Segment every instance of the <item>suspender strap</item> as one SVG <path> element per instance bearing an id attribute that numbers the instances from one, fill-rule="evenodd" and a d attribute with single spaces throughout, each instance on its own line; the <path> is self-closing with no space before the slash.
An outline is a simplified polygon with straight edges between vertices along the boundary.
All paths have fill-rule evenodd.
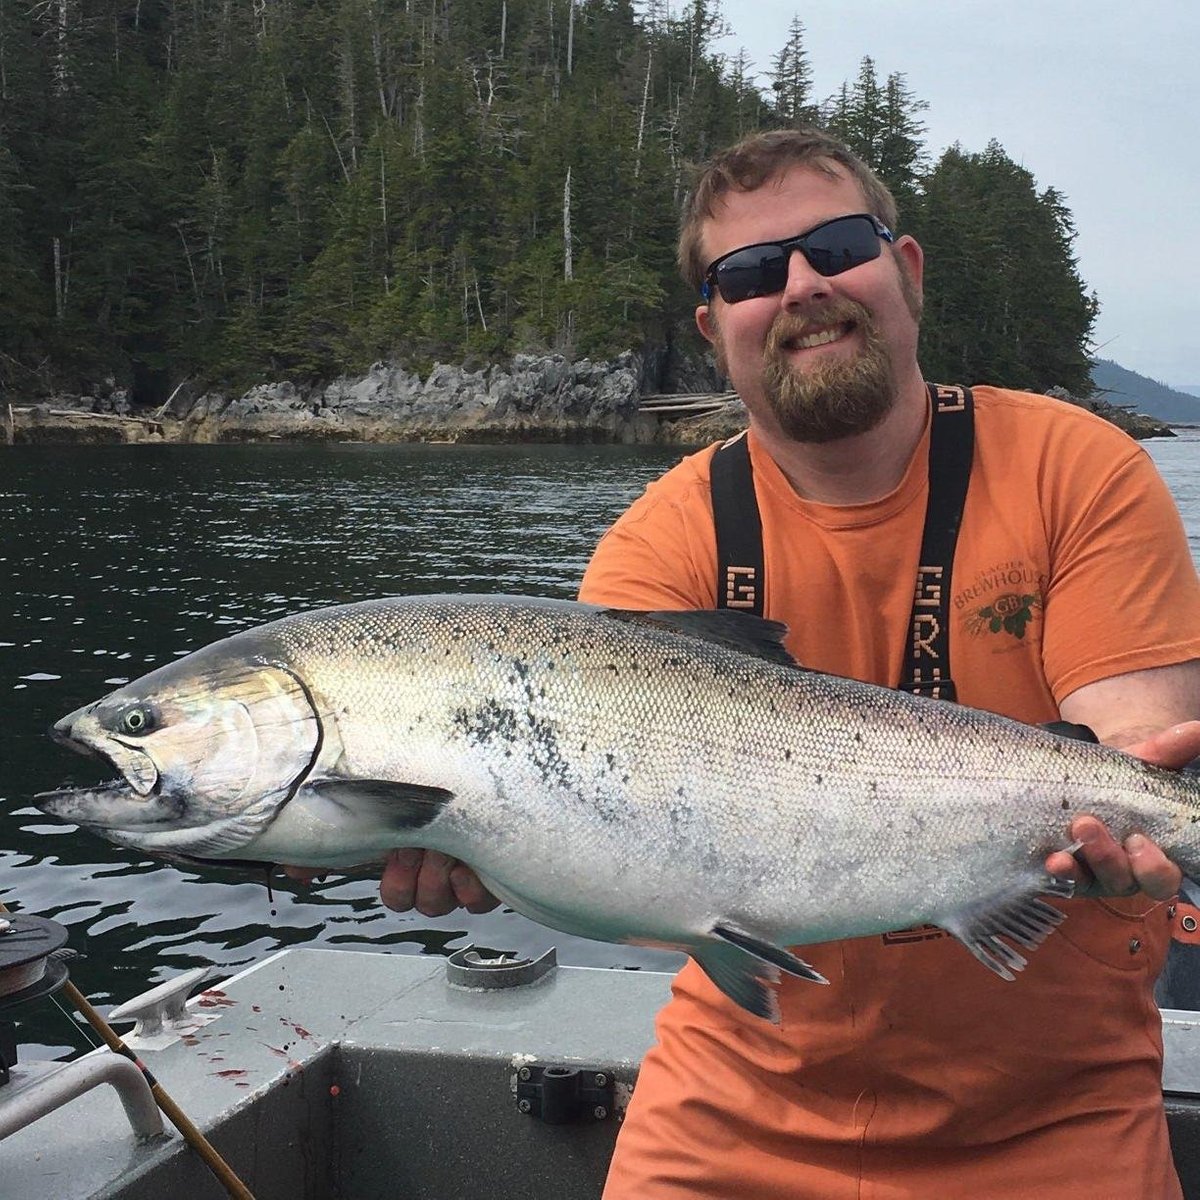
<path id="1" fill-rule="evenodd" d="M 951 677 L 949 648 L 951 577 L 957 539 L 970 478 L 974 444 L 973 400 L 969 388 L 927 385 L 931 403 L 931 432 L 928 495 L 924 531 L 915 587 L 911 626 L 899 688 L 908 691 L 954 702 L 957 691 Z"/>
<path id="2" fill-rule="evenodd" d="M 949 645 L 951 578 L 954 555 L 970 477 L 974 445 L 973 399 L 968 388 L 927 384 L 932 413 L 927 509 L 914 596 L 911 624 L 899 688 L 939 699 L 956 700 L 956 690 L 950 674 Z M 745 433 L 719 446 L 711 461 L 711 487 L 717 547 L 717 607 L 739 609 L 763 616 L 765 578 L 761 523 Z"/>
<path id="3" fill-rule="evenodd" d="M 747 611 L 761 617 L 763 613 L 764 591 L 764 568 L 761 521 L 756 498 L 746 434 L 744 432 L 718 447 L 711 462 L 711 488 L 717 546 L 718 566 L 716 607 Z"/>

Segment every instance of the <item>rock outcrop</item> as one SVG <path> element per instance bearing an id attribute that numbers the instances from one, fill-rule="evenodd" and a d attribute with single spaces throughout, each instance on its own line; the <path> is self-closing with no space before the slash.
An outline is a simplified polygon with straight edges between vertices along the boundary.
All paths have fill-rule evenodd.
<path id="1" fill-rule="evenodd" d="M 1120 428 L 1134 438 L 1139 440 L 1156 437 L 1176 437 L 1170 426 L 1157 418 L 1114 405 L 1099 397 L 1083 399 L 1073 396 L 1063 388 L 1050 388 L 1046 394 L 1092 412 Z"/>
<path id="2" fill-rule="evenodd" d="M 426 378 L 387 363 L 375 363 L 363 377 L 342 377 L 322 387 L 303 388 L 287 382 L 260 385 L 231 400 L 217 393 L 202 394 L 181 413 L 182 440 L 214 442 L 289 439 L 396 441 L 439 440 L 504 441 L 648 441 L 654 438 L 656 423 L 637 414 L 641 389 L 640 364 L 631 353 L 611 362 L 569 361 L 560 356 L 517 355 L 506 365 L 470 370 L 462 366 L 436 365 Z"/>
<path id="3" fill-rule="evenodd" d="M 517 355 L 508 363 L 478 368 L 438 364 L 424 377 L 393 364 L 377 362 L 362 376 L 345 376 L 323 385 L 300 385 L 287 381 L 260 384 L 235 397 L 217 391 L 178 393 L 161 410 L 133 414 L 127 394 L 110 382 L 91 396 L 55 396 L 51 402 L 0 410 L 5 440 L 12 442 L 250 442 L 272 440 L 535 442 L 582 441 L 700 445 L 735 434 L 747 424 L 744 406 L 735 399 L 710 415 L 671 417 L 638 411 L 643 394 L 659 391 L 665 377 L 663 362 L 626 353 L 611 361 L 569 360 L 560 355 Z M 1095 412 L 1138 438 L 1173 435 L 1164 423 L 1111 405 L 1100 399 L 1081 400 L 1055 388 L 1050 394 Z M 710 363 L 683 364 L 696 392 L 719 387 Z M 672 381 L 677 388 L 684 377 L 677 367 Z"/>

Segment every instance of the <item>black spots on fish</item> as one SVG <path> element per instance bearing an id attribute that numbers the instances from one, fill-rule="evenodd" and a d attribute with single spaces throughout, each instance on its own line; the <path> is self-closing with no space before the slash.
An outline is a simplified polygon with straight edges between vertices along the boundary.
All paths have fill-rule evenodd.
<path id="1" fill-rule="evenodd" d="M 630 782 L 630 776 L 620 763 L 616 755 L 612 752 L 606 752 L 604 756 L 604 765 L 602 771 L 602 775 L 610 778 L 615 777 L 622 786 L 627 786 Z"/>
<path id="2" fill-rule="evenodd" d="M 854 734 L 854 740 L 857 745 L 862 745 L 864 741 L 861 731 L 856 731 Z"/>
<path id="3" fill-rule="evenodd" d="M 814 784 L 819 787 L 823 785 L 824 780 L 823 775 L 818 773 L 814 777 Z"/>
<path id="4" fill-rule="evenodd" d="M 783 757 L 785 762 L 791 762 L 793 757 L 793 751 L 789 748 L 785 748 Z"/>
<path id="5" fill-rule="evenodd" d="M 568 761 L 561 753 L 557 733 L 553 725 L 543 721 L 532 720 L 529 727 L 531 757 L 547 785 L 570 786 L 573 780 L 573 773 Z"/>
<path id="6" fill-rule="evenodd" d="M 629 820 L 631 805 L 626 790 L 630 781 L 630 777 L 615 753 L 607 752 L 602 757 L 598 756 L 589 763 L 583 774 L 594 775 L 594 779 L 581 790 L 571 789 L 571 798 L 580 803 L 590 818 L 598 819 L 602 824 L 619 824 Z"/>
<path id="7" fill-rule="evenodd" d="M 459 708 L 452 717 L 454 727 L 464 734 L 469 740 L 480 743 L 490 743 L 495 741 L 514 742 L 520 733 L 521 724 L 514 710 L 491 700 L 474 709 Z"/>
<path id="8" fill-rule="evenodd" d="M 1068 799 L 1064 798 L 1061 802 L 1061 807 L 1063 811 L 1068 811 L 1070 808 L 1070 803 Z"/>
<path id="9" fill-rule="evenodd" d="M 528 709 L 516 709 L 491 700 L 472 709 L 460 708 L 453 714 L 452 723 L 473 744 L 498 749 L 506 759 L 520 756 L 527 759 L 537 768 L 547 786 L 569 786 L 573 779 L 569 763 L 560 750 L 557 730 L 552 723 L 534 717 Z"/>

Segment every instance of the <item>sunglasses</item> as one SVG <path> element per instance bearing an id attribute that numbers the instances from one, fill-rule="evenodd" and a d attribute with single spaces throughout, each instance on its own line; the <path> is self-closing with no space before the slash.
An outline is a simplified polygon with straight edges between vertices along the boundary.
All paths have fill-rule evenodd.
<path id="1" fill-rule="evenodd" d="M 872 214 L 852 214 L 825 221 L 801 235 L 778 242 L 755 244 L 737 249 L 713 261 L 705 272 L 701 293 L 704 301 L 711 301 L 715 289 L 728 304 L 781 292 L 786 286 L 791 255 L 798 250 L 814 270 L 824 277 L 834 276 L 880 257 L 882 240 L 892 244 L 895 235 Z"/>

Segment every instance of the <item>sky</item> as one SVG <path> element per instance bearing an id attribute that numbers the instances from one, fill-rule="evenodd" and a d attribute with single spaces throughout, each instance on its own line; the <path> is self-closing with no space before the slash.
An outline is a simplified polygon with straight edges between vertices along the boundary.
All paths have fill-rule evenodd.
<path id="1" fill-rule="evenodd" d="M 903 72 L 914 97 L 927 101 L 925 145 L 933 159 L 956 141 L 968 152 L 983 150 L 991 138 L 1035 176 L 1039 189 L 1052 186 L 1064 194 L 1075 219 L 1080 274 L 1102 303 L 1094 333 L 1095 353 L 1168 385 L 1200 385 L 1200 5 L 1193 0 L 832 0 L 723 0 L 722 12 L 733 32 L 715 48 L 731 56 L 744 46 L 763 83 L 794 16 L 803 22 L 816 99 L 824 99 L 857 75 L 862 56 L 871 56 L 881 81 L 894 71 Z"/>

